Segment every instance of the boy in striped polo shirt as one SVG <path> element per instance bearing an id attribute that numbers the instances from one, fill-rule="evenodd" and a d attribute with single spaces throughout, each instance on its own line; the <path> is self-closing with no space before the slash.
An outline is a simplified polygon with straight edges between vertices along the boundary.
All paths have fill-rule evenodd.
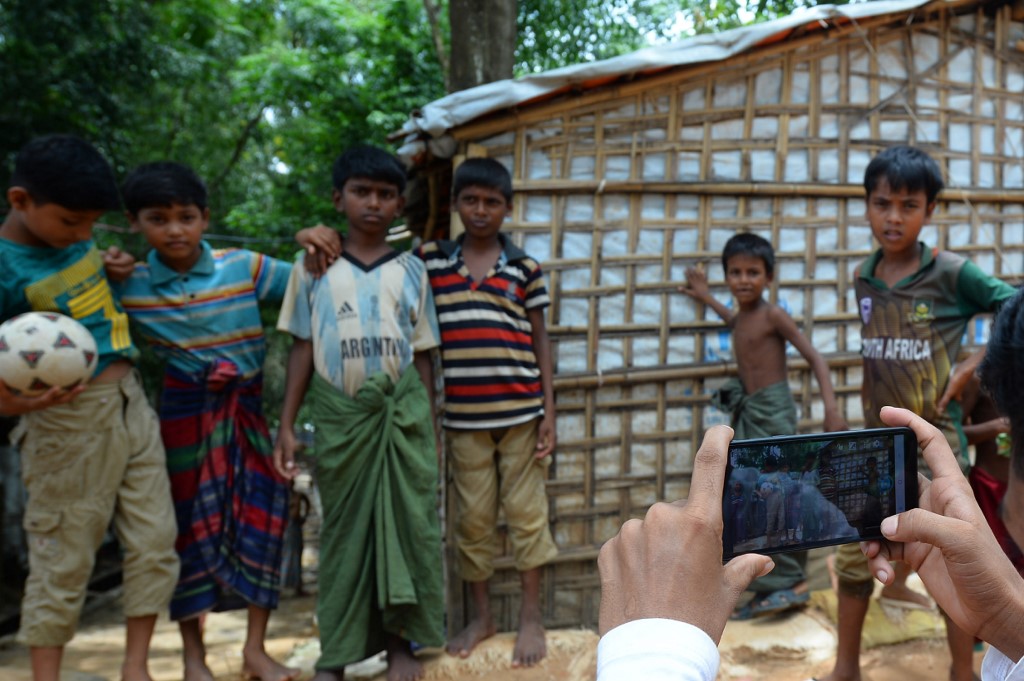
<path id="1" fill-rule="evenodd" d="M 514 666 L 533 666 L 547 654 L 539 600 L 541 568 L 558 553 L 548 526 L 548 503 L 545 491 L 546 470 L 556 442 L 551 353 L 544 321 L 544 309 L 550 302 L 538 264 L 499 231 L 512 206 L 512 180 L 506 168 L 492 159 L 474 158 L 461 164 L 454 176 L 454 201 L 466 231 L 457 241 L 429 242 L 416 251 L 426 263 L 439 321 L 445 389 L 445 425 L 453 471 L 457 505 L 456 540 L 460 573 L 470 584 L 476 614 L 464 630 L 448 641 L 448 652 L 466 658 L 478 642 L 496 633 L 489 602 L 488 581 L 493 572 L 499 502 L 504 510 L 523 590 L 518 636 L 512 659 Z"/>
<path id="2" fill-rule="evenodd" d="M 292 266 L 288 263 L 244 249 L 214 249 L 202 238 L 209 221 L 206 186 L 190 167 L 170 161 L 140 165 L 126 179 L 121 188 L 130 222 L 153 247 L 147 258 L 124 271 L 107 270 L 113 280 L 128 278 L 114 286 L 133 324 L 167 366 L 160 406 L 161 425 L 178 528 L 177 546 L 182 570 L 170 606 L 171 619 L 177 621 L 182 635 L 185 681 L 204 681 L 213 677 L 206 663 L 201 616 L 210 610 L 248 609 L 248 629 L 243 651 L 243 670 L 248 676 L 266 681 L 284 681 L 297 677 L 301 670 L 283 666 L 265 653 L 264 640 L 270 613 L 278 604 L 283 530 L 287 522 L 289 485 L 273 468 L 271 441 L 262 409 L 262 371 L 266 347 L 259 302 L 283 299 Z M 300 230 L 295 239 L 304 246 L 335 236 L 327 227 Z"/>

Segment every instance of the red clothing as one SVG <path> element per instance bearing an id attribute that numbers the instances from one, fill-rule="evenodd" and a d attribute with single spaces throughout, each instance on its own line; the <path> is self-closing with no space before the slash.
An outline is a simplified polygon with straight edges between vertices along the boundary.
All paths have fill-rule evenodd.
<path id="1" fill-rule="evenodd" d="M 1007 489 L 1006 483 L 1000 481 L 982 469 L 975 466 L 971 469 L 968 478 L 976 499 L 992 531 L 1004 552 L 1019 572 L 1024 576 L 1024 554 L 1010 536 L 1007 529 L 1001 519 L 999 509 Z"/>

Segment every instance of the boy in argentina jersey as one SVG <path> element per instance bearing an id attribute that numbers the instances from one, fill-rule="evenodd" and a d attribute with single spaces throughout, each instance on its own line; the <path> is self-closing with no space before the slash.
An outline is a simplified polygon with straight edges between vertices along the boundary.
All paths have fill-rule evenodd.
<path id="1" fill-rule="evenodd" d="M 423 668 L 411 652 L 410 641 L 434 647 L 444 642 L 440 527 L 436 507 L 439 449 L 434 429 L 432 360 L 429 353 L 440 341 L 425 264 L 409 252 L 395 252 L 386 242 L 387 229 L 404 206 L 405 173 L 397 159 L 382 150 L 364 146 L 348 150 L 336 161 L 333 174 L 335 207 L 349 220 L 343 255 L 318 279 L 301 267 L 293 267 L 277 328 L 293 334 L 279 434 L 274 450 L 275 464 L 285 477 L 294 477 L 295 419 L 303 397 L 309 390 L 311 415 L 316 427 L 316 478 L 323 503 L 318 601 L 317 608 L 321 647 L 315 681 L 341 681 L 345 665 L 387 650 L 390 679 L 419 679 Z"/>

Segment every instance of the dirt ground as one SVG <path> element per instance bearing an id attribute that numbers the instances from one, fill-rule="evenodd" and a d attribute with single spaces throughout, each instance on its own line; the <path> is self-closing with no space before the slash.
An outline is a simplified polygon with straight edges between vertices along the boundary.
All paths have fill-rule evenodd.
<path id="1" fill-rule="evenodd" d="M 729 622 L 721 643 L 722 662 L 718 678 L 722 681 L 758 680 L 803 681 L 831 670 L 835 652 L 834 599 L 825 562 L 830 548 L 810 552 L 807 570 L 812 605 L 801 611 L 747 622 Z M 938 612 L 884 609 L 875 600 L 869 610 L 862 657 L 862 681 L 934 681 L 948 678 L 949 655 L 944 640 L 944 626 Z M 510 668 L 514 634 L 501 634 L 481 644 L 465 662 L 438 651 L 422 651 L 426 680 L 464 681 L 490 679 L 517 681 L 583 681 L 595 678 L 597 634 L 584 629 L 548 631 L 549 656 L 541 666 L 520 671 Z M 123 626 L 119 589 L 91 596 L 75 638 L 66 648 L 62 681 L 117 681 L 123 652 Z M 314 622 L 315 595 L 283 597 L 279 608 L 271 618 L 266 647 L 272 656 L 304 670 L 302 680 L 309 679 L 320 650 Z M 208 662 L 218 681 L 238 681 L 241 669 L 241 649 L 246 627 L 245 611 L 209 614 L 205 622 Z M 161 616 L 152 644 L 149 670 L 155 681 L 179 681 L 182 677 L 180 637 L 176 625 Z M 0 681 L 32 681 L 28 652 L 10 637 L 0 638 Z M 377 657 L 346 669 L 347 681 L 384 681 L 385 663 Z M 303 582 L 308 588 L 316 582 L 315 524 L 303 556 Z M 921 591 L 920 581 L 913 576 L 908 584 Z M 982 653 L 975 653 L 975 668 L 979 671 Z"/>
<path id="2" fill-rule="evenodd" d="M 815 592 L 812 606 L 803 612 L 747 623 L 730 623 L 723 641 L 720 680 L 767 679 L 774 681 L 801 681 L 830 671 L 834 652 L 834 628 L 827 613 L 829 590 Z M 504 633 L 481 645 L 468 661 L 457 660 L 437 651 L 425 651 L 427 678 L 454 681 L 484 679 L 509 679 L 513 681 L 586 680 L 595 678 L 597 634 L 584 630 L 549 632 L 549 660 L 532 670 L 513 670 L 509 664 L 514 636 Z M 94 602 L 66 652 L 62 681 L 117 681 L 123 645 L 119 595 L 115 591 Z M 946 678 L 949 660 L 939 619 L 936 625 L 924 626 L 925 638 L 870 648 L 862 655 L 863 681 L 933 681 Z M 267 646 L 272 655 L 304 669 L 303 679 L 309 679 L 319 650 L 313 622 L 314 597 L 285 598 L 271 622 Z M 243 613 L 219 613 L 208 616 L 206 626 L 210 665 L 219 681 L 237 681 L 240 673 L 245 621 Z M 151 673 L 156 681 L 181 680 L 180 641 L 175 625 L 161 617 L 152 646 Z M 8 638 L 0 642 L 0 679 L 7 681 L 31 681 L 27 651 Z M 352 681 L 371 679 L 382 681 L 383 661 L 371 660 L 349 668 L 347 676 Z M 975 653 L 976 670 L 980 665 L 982 653 Z"/>

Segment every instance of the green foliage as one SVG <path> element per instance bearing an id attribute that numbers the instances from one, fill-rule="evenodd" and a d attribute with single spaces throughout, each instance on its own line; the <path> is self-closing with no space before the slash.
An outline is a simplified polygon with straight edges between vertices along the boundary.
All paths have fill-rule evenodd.
<path id="1" fill-rule="evenodd" d="M 644 45 L 648 40 L 665 34 L 675 21 L 680 9 L 678 3 L 661 0 L 518 0 L 518 45 L 516 49 L 516 70 L 519 75 L 547 70 L 569 64 L 599 60 L 630 52 Z"/>

